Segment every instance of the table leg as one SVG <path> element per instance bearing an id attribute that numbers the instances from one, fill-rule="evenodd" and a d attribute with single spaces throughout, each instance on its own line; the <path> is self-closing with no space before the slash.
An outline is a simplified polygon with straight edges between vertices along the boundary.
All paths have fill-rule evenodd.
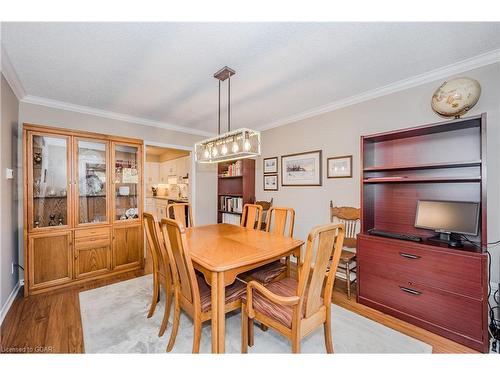
<path id="1" fill-rule="evenodd" d="M 217 310 L 217 318 L 218 316 L 217 322 L 218 330 L 217 334 L 218 346 L 218 353 L 225 353 L 225 287 L 224 272 L 219 272 L 218 275 L 217 287 L 218 291 L 217 301 L 218 305 Z"/>
<path id="2" fill-rule="evenodd" d="M 217 273 L 213 272 L 211 275 L 211 305 L 212 309 L 211 318 L 211 333 L 212 353 L 218 353 L 218 316 L 217 312 L 218 302 L 217 298 L 218 296 L 218 286 L 217 284 L 218 280 Z"/>

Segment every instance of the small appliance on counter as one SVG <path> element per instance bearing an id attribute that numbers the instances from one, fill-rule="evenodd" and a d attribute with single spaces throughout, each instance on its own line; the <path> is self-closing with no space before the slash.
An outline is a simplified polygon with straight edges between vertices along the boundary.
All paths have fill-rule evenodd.
<path id="1" fill-rule="evenodd" d="M 157 187 L 153 187 L 151 188 L 152 190 L 152 196 L 155 197 L 156 197 L 158 192 L 158 188 Z"/>

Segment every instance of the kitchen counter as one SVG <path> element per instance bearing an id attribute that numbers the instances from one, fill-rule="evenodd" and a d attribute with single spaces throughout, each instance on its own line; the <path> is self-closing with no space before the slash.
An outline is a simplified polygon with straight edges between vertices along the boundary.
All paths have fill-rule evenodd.
<path id="1" fill-rule="evenodd" d="M 168 196 L 147 196 L 147 198 L 151 198 L 161 200 L 169 200 L 182 203 L 189 203 L 189 199 L 187 198 L 183 198 Z"/>

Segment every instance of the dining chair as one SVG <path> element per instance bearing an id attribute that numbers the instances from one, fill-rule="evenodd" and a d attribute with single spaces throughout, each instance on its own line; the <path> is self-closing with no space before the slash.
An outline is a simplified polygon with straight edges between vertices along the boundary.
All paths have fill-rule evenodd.
<path id="1" fill-rule="evenodd" d="M 188 203 L 173 203 L 167 205 L 167 218 L 181 221 L 184 227 L 194 227 L 194 221 L 193 221 L 191 205 Z"/>
<path id="2" fill-rule="evenodd" d="M 200 345 L 202 323 L 211 319 L 211 288 L 202 276 L 195 272 L 187 243 L 184 225 L 181 222 L 170 219 L 162 219 L 160 224 L 171 266 L 174 289 L 174 297 L 175 303 L 173 325 L 171 335 L 167 347 L 167 353 L 173 349 L 178 331 L 180 320 L 181 309 L 192 318 L 194 323 L 194 334 L 192 350 L 193 353 L 198 353 Z M 237 280 L 232 284 L 225 287 L 225 313 L 241 308 L 241 299 L 245 292 L 245 284 Z"/>
<path id="3" fill-rule="evenodd" d="M 360 221 L 360 209 L 352 207 L 334 207 L 332 201 L 330 201 L 330 221 L 333 223 L 343 223 L 345 226 L 344 248 L 341 254 L 339 265 L 338 267 L 339 271 L 336 276 L 346 281 L 347 298 L 351 299 L 351 285 L 357 281 L 356 275 L 357 267 L 356 259 L 357 235 L 359 231 Z"/>
<path id="4" fill-rule="evenodd" d="M 170 313 L 173 295 L 173 290 L 171 274 L 171 269 L 162 236 L 160 236 L 159 226 L 152 214 L 145 212 L 143 214 L 144 226 L 149 250 L 150 250 L 153 266 L 153 292 L 151 305 L 147 317 L 148 318 L 152 317 L 155 311 L 158 302 L 160 298 L 160 284 L 164 287 L 166 299 L 163 319 L 160 327 L 159 336 L 163 336 L 167 326 Z"/>
<path id="5" fill-rule="evenodd" d="M 242 306 L 241 347 L 242 353 L 247 353 L 248 345 L 253 346 L 254 342 L 253 333 L 253 320 L 256 319 L 291 340 L 293 353 L 300 353 L 300 340 L 323 324 L 326 351 L 333 354 L 333 346 L 331 332 L 331 299 L 336 269 L 338 265 L 342 249 L 344 236 L 344 224 L 327 224 L 312 229 L 308 236 L 305 254 L 303 260 L 299 260 L 298 280 L 288 277 L 265 286 L 253 280 L 247 284 L 247 294 L 243 297 Z M 325 272 L 327 275 L 325 284 Z"/>
<path id="6" fill-rule="evenodd" d="M 272 197 L 270 201 L 257 201 L 253 204 L 260 205 L 261 205 L 263 209 L 262 221 L 260 229 L 263 230 L 265 230 L 266 226 L 267 216 L 270 208 L 272 207 L 273 203 L 273 199 Z"/>
<path id="7" fill-rule="evenodd" d="M 293 208 L 279 207 L 271 207 L 268 213 L 266 223 L 266 231 L 278 235 L 288 237 L 293 237 L 295 215 L 295 211 Z M 279 278 L 285 278 L 287 266 L 290 261 L 290 257 L 287 257 L 285 261 L 277 260 L 273 262 L 246 273 L 242 277 L 258 281 L 264 285 Z"/>
<path id="8" fill-rule="evenodd" d="M 262 220 L 263 209 L 261 205 L 253 204 L 245 204 L 243 208 L 241 221 L 239 226 L 249 229 L 260 229 Z"/>

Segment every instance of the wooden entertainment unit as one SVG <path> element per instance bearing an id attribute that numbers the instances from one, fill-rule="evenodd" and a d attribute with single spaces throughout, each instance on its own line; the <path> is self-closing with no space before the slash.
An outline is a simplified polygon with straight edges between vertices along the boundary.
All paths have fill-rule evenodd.
<path id="1" fill-rule="evenodd" d="M 361 137 L 361 206 L 362 218 L 357 250 L 358 270 L 358 302 L 377 309 L 482 352 L 487 352 L 489 343 L 487 310 L 488 276 L 486 246 L 487 240 L 486 179 L 486 114 L 476 116 Z M 467 243 L 460 249 L 450 248 L 445 244 L 430 243 L 427 239 L 435 234 L 432 230 L 415 228 L 417 200 L 473 201 L 480 203 L 480 220 L 478 237 L 468 236 L 470 240 L 482 244 L 477 246 Z M 372 228 L 388 231 L 421 236 L 424 240 L 420 243 L 374 236 L 367 233 Z"/>

